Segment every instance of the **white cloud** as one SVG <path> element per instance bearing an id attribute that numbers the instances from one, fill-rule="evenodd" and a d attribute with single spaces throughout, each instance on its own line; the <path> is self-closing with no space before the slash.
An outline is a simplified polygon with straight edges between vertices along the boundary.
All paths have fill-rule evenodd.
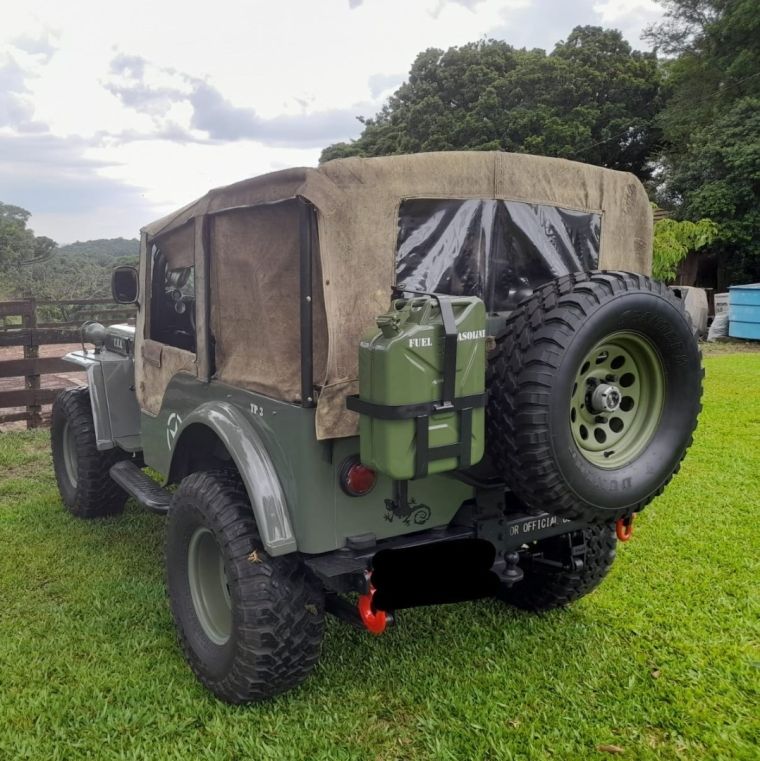
<path id="1" fill-rule="evenodd" d="M 660 4 L 654 0 L 601 0 L 594 5 L 594 10 L 600 14 L 603 23 L 608 24 L 614 24 L 622 20 L 626 21 L 632 17 L 641 14 L 651 15 L 655 18 L 662 14 L 662 8 Z"/>
<path id="2" fill-rule="evenodd" d="M 257 0 L 217 0 L 210 10 L 178 0 L 132 0 L 128 3 L 105 3 L 100 0 L 27 0 L 4 9 L 0 38 L 0 100 L 0 200 L 30 207 L 36 229 L 62 241 L 105 234 L 133 235 L 140 225 L 214 186 L 284 166 L 316 163 L 321 147 L 328 143 L 357 136 L 362 128 L 355 116 L 372 116 L 404 77 L 416 55 L 426 47 L 446 48 L 497 34 L 512 44 L 550 46 L 576 24 L 601 23 L 620 25 L 633 43 L 642 23 L 652 20 L 657 6 L 649 0 L 457 0 L 295 0 L 279 3 Z"/>
<path id="3" fill-rule="evenodd" d="M 663 13 L 663 6 L 654 0 L 601 0 L 593 6 L 594 11 L 599 14 L 602 24 L 618 28 L 629 38 L 637 36 L 645 27 L 661 18 Z"/>

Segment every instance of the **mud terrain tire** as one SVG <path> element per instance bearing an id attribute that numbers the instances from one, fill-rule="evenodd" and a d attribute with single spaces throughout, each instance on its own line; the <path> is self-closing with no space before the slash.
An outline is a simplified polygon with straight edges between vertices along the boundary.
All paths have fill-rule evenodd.
<path id="1" fill-rule="evenodd" d="M 116 462 L 128 458 L 128 454 L 118 448 L 101 451 L 97 449 L 90 397 L 88 387 L 65 390 L 56 397 L 52 410 L 51 447 L 55 474 L 61 496 L 68 511 L 76 517 L 87 519 L 116 515 L 123 510 L 128 495 L 110 478 L 109 470 Z"/>
<path id="2" fill-rule="evenodd" d="M 599 585 L 611 567 L 616 555 L 616 538 L 614 526 L 604 525 L 595 525 L 582 530 L 585 552 L 583 567 L 578 571 L 539 565 L 528 562 L 521 563 L 525 575 L 523 580 L 504 592 L 502 598 L 507 603 L 521 609 L 534 612 L 543 612 L 566 606 L 586 595 Z M 565 535 L 539 541 L 527 555 L 552 557 L 561 542 L 566 541 Z"/>
<path id="3" fill-rule="evenodd" d="M 236 474 L 220 471 L 199 472 L 184 478 L 171 500 L 166 537 L 166 562 L 168 595 L 180 643 L 188 662 L 202 684 L 225 702 L 240 704 L 269 698 L 297 686 L 308 676 L 318 661 L 324 626 L 324 594 L 321 586 L 309 575 L 297 554 L 271 558 L 263 549 L 247 494 Z"/>
<path id="4" fill-rule="evenodd" d="M 688 317 L 679 298 L 663 284 L 640 275 L 617 272 L 591 272 L 564 276 L 541 287 L 511 314 L 489 364 L 488 449 L 497 470 L 526 508 L 593 522 L 608 522 L 640 510 L 660 493 L 678 469 L 691 441 L 701 407 L 702 379 L 701 354 Z"/>

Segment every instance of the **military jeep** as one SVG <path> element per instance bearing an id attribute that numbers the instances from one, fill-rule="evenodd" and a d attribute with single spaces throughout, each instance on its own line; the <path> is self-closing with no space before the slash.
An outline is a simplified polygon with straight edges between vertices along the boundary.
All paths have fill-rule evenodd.
<path id="1" fill-rule="evenodd" d="M 166 517 L 166 574 L 169 600 L 181 647 L 199 681 L 223 700 L 239 703 L 267 698 L 301 683 L 318 661 L 326 612 L 375 635 L 384 632 L 404 608 L 489 597 L 526 610 L 543 611 L 569 604 L 597 587 L 614 560 L 617 541 L 630 538 L 633 516 L 662 492 L 689 448 L 700 408 L 702 373 L 699 349 L 679 298 L 651 277 L 652 215 L 643 186 L 629 174 L 562 160 L 503 153 L 454 152 L 332 161 L 318 168 L 283 170 L 218 189 L 142 230 L 139 269 L 117 268 L 111 284 L 116 302 L 138 304 L 136 326 L 84 326 L 83 347 L 66 358 L 87 370 L 88 387 L 62 392 L 53 409 L 52 452 L 62 500 L 73 516 L 91 518 L 119 514 L 128 497 Z"/>

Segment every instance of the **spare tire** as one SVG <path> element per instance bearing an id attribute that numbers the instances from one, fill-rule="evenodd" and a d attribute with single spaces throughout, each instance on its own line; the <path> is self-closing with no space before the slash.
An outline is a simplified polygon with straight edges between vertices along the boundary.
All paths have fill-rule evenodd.
<path id="1" fill-rule="evenodd" d="M 493 463 L 510 488 L 528 509 L 548 511 L 563 517 L 605 522 L 638 512 L 661 492 L 678 468 L 690 444 L 701 407 L 702 379 L 701 354 L 683 304 L 665 285 L 644 276 L 620 272 L 575 273 L 552 281 L 540 288 L 511 314 L 488 365 L 488 450 Z"/>

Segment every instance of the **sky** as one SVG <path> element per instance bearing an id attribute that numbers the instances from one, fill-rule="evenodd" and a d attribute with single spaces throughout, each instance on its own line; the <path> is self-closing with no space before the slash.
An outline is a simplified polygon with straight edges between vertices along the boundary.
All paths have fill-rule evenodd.
<path id="1" fill-rule="evenodd" d="M 24 207 L 32 213 L 30 224 L 34 231 L 63 243 L 105 237 L 135 237 L 141 226 L 204 194 L 210 188 L 285 167 L 316 165 L 323 146 L 357 137 L 362 129 L 357 117 L 374 115 L 405 77 L 417 53 L 432 46 L 443 49 L 484 38 L 501 39 L 517 47 L 550 49 L 577 25 L 590 24 L 618 28 L 635 48 L 646 49 L 639 36 L 644 26 L 661 18 L 662 8 L 653 0 L 218 0 L 204 4 L 175 0 L 26 0 L 3 8 L 0 36 L 0 201 Z"/>

